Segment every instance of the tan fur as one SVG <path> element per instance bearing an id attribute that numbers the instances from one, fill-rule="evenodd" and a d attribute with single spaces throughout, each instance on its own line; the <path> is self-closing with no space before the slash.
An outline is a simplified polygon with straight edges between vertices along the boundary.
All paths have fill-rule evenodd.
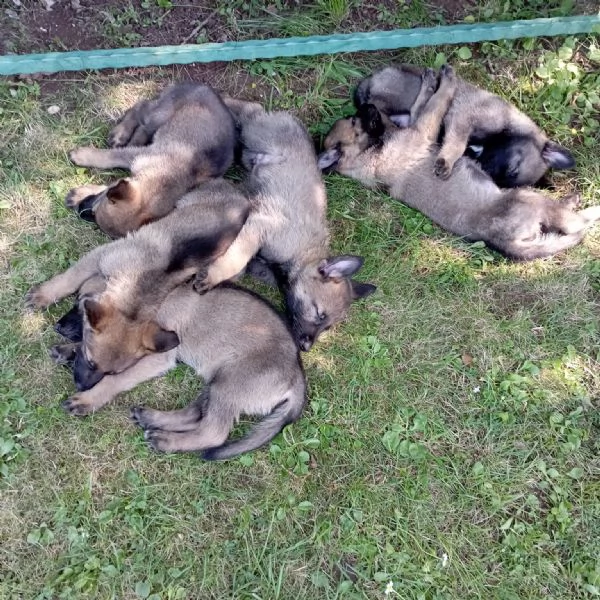
<path id="1" fill-rule="evenodd" d="M 362 286 L 359 293 L 349 278 L 362 266 L 362 259 L 355 257 L 331 257 L 326 219 L 326 194 L 317 163 L 313 144 L 304 127 L 294 116 L 284 112 L 265 112 L 260 105 L 232 99 L 224 99 L 241 129 L 242 161 L 247 171 L 243 184 L 250 199 L 252 210 L 240 234 L 224 255 L 210 264 L 205 272 L 199 273 L 195 286 L 198 291 L 203 292 L 233 277 L 243 270 L 256 253 L 267 263 L 275 265 L 283 274 L 290 312 L 298 342 L 302 349 L 308 350 L 320 332 L 346 317 L 348 308 L 353 300 L 373 291 L 375 286 Z M 341 258 L 345 258 L 345 273 L 335 280 L 326 273 L 325 266 L 333 264 Z M 315 306 L 319 308 L 322 319 L 315 312 Z"/>
<path id="2" fill-rule="evenodd" d="M 456 78 L 449 67 L 444 70 L 438 91 L 434 94 L 415 123 L 408 129 L 389 131 L 375 144 L 364 129 L 365 124 L 377 122 L 377 110 L 367 105 L 357 118 L 338 120 L 325 140 L 325 151 L 320 158 L 320 164 L 324 167 L 333 165 L 337 172 L 359 180 L 369 186 L 385 186 L 391 196 L 422 212 L 444 228 L 471 241 L 482 240 L 512 258 L 526 260 L 552 255 L 581 241 L 588 227 L 600 217 L 600 207 L 596 206 L 575 213 L 576 200 L 572 197 L 556 202 L 531 189 L 502 190 L 472 161 L 464 157 L 459 159 L 448 180 L 434 176 L 434 172 L 439 166 L 438 148 L 435 143 L 438 129 L 456 88 Z"/>
<path id="3" fill-rule="evenodd" d="M 66 199 L 67 206 L 77 209 L 84 218 L 95 220 L 99 227 L 112 237 L 119 237 L 169 213 L 181 196 L 203 181 L 222 175 L 232 162 L 235 142 L 235 129 L 232 117 L 220 98 L 210 87 L 199 84 L 180 84 L 167 88 L 156 100 L 140 102 L 130 109 L 109 135 L 110 150 L 82 146 L 69 153 L 74 164 L 102 169 L 123 168 L 131 171 L 131 177 L 120 180 L 109 186 L 85 186 L 71 190 Z"/>
<path id="4" fill-rule="evenodd" d="M 526 115 L 500 97 L 458 78 L 455 95 L 443 120 L 444 130 L 443 143 L 439 153 L 436 174 L 447 179 L 458 159 L 471 143 L 470 155 L 476 157 L 483 169 L 502 187 L 515 187 L 535 184 L 543 177 L 548 168 L 570 168 L 574 166 L 574 159 L 566 149 L 549 140 L 547 135 Z M 396 127 L 392 123 L 408 126 L 416 120 L 425 105 L 421 80 L 431 77 L 432 70 L 409 65 L 388 66 L 374 73 L 360 82 L 355 92 L 355 102 L 358 106 L 368 103 L 374 104 L 384 117 L 384 123 L 390 128 Z"/>

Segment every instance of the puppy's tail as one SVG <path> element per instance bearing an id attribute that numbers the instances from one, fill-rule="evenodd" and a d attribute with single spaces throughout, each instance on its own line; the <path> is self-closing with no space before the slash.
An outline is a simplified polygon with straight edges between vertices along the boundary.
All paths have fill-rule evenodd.
<path id="1" fill-rule="evenodd" d="M 546 234 L 534 241 L 513 241 L 504 248 L 498 249 L 507 256 L 518 261 L 528 261 L 552 256 L 576 245 L 583 239 L 586 231 L 581 231 L 577 233 L 566 235 L 555 234 L 555 233 Z"/>
<path id="2" fill-rule="evenodd" d="M 306 399 L 306 386 L 303 376 L 300 381 L 290 390 L 286 396 L 263 420 L 256 424 L 246 436 L 238 440 L 227 442 L 220 446 L 207 449 L 202 452 L 202 457 L 206 460 L 222 460 L 229 459 L 241 454 L 255 450 L 269 442 L 289 424 L 295 422 L 301 415 Z"/>
<path id="3" fill-rule="evenodd" d="M 552 256 L 576 245 L 581 242 L 587 231 L 594 223 L 600 220 L 600 206 L 596 205 L 574 213 L 566 210 L 551 224 L 553 230 L 536 237 L 532 240 L 513 240 L 507 244 L 506 248 L 499 248 L 502 252 L 513 259 L 525 261 Z"/>

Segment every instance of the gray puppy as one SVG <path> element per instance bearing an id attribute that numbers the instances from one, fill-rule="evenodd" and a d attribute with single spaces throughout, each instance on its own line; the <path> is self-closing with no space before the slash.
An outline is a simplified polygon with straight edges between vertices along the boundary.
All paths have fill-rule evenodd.
<path id="1" fill-rule="evenodd" d="M 458 160 L 448 180 L 434 176 L 438 149 L 436 142 L 440 125 L 457 87 L 457 80 L 451 68 L 446 66 L 441 72 L 441 80 L 438 91 L 434 93 L 417 119 L 409 128 L 387 132 L 376 107 L 368 104 L 362 106 L 355 117 L 340 120 L 335 123 L 325 141 L 325 150 L 319 158 L 319 165 L 356 179 L 371 187 L 384 185 L 391 196 L 422 212 L 445 229 L 473 241 L 482 240 L 509 257 L 520 260 L 529 260 L 552 255 L 580 242 L 588 228 L 600 218 L 600 205 L 575 212 L 579 197 L 571 196 L 557 202 L 531 189 L 501 189 L 470 159 L 463 157 Z"/>
<path id="2" fill-rule="evenodd" d="M 243 184 L 249 196 L 252 207 L 249 217 L 237 238 L 224 255 L 210 264 L 205 272 L 199 273 L 195 285 L 197 291 L 204 292 L 240 273 L 256 253 L 269 264 L 276 266 L 286 291 L 286 298 L 296 340 L 302 350 L 309 350 L 320 333 L 345 318 L 352 301 L 372 293 L 376 286 L 355 282 L 350 278 L 363 266 L 362 258 L 354 255 L 331 256 L 326 218 L 326 196 L 312 141 L 304 127 L 295 117 L 285 112 L 266 112 L 259 104 L 227 99 L 226 103 L 234 115 L 241 131 L 242 161 L 247 171 Z"/>
<path id="3" fill-rule="evenodd" d="M 83 298 L 81 302 L 84 315 L 83 339 L 78 348 L 74 366 L 75 378 L 98 379 L 93 386 L 74 395 L 65 402 L 65 407 L 73 414 L 82 415 L 96 411 L 122 393 L 145 381 L 163 375 L 181 362 L 191 366 L 206 383 L 198 399 L 187 407 L 179 410 L 167 411 L 136 407 L 131 410 L 132 419 L 145 430 L 145 438 L 154 450 L 166 452 L 202 451 L 204 459 L 227 459 L 265 445 L 286 426 L 299 418 L 305 405 L 306 384 L 297 346 L 285 322 L 265 301 L 242 289 L 221 287 L 199 297 L 188 283 L 175 288 L 162 300 L 141 295 L 139 282 L 118 277 L 113 279 L 103 293 Z M 231 430 L 241 414 L 266 416 L 245 437 L 227 442 Z M 60 347 L 54 350 L 57 357 L 65 350 Z"/>
<path id="4" fill-rule="evenodd" d="M 443 141 L 436 167 L 436 173 L 445 179 L 449 176 L 458 158 L 467 150 L 467 155 L 475 159 L 500 187 L 517 187 L 537 184 L 549 168 L 564 169 L 575 167 L 575 161 L 567 149 L 548 139 L 547 135 L 528 117 L 512 105 L 495 95 L 457 77 L 457 88 L 452 102 L 443 120 Z M 355 92 L 355 103 L 357 107 L 366 104 L 374 104 L 384 117 L 384 121 L 405 128 L 413 123 L 423 108 L 427 98 L 425 93 L 427 86 L 432 84 L 431 70 L 411 65 L 388 66 L 374 73 L 360 82 Z M 437 77 L 433 84 L 437 87 Z"/>
<path id="5" fill-rule="evenodd" d="M 232 162 L 236 140 L 235 126 L 231 115 L 219 96 L 207 85 L 188 83 L 168 87 L 157 99 L 140 101 L 129 110 L 111 132 L 109 138 L 110 149 L 81 147 L 71 151 L 70 158 L 77 165 L 104 169 L 121 168 L 131 171 L 131 177 L 122 179 L 109 186 L 88 185 L 71 190 L 66 199 L 67 206 L 77 209 L 81 217 L 96 222 L 100 228 L 112 237 L 119 237 L 169 213 L 181 196 L 203 181 L 223 175 Z"/>

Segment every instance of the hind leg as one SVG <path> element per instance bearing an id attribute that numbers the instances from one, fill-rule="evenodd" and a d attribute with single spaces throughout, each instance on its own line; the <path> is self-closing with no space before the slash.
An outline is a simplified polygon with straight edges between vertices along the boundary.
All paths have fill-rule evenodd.
<path id="1" fill-rule="evenodd" d="M 452 101 L 456 88 L 456 77 L 453 70 L 450 66 L 446 65 L 440 69 L 440 84 L 438 90 L 430 98 L 419 117 L 413 126 L 425 139 L 431 142 L 436 142 L 442 121 Z"/>
<path id="2" fill-rule="evenodd" d="M 164 411 L 141 407 L 132 407 L 130 413 L 132 420 L 139 426 L 144 429 L 160 429 L 166 431 L 184 432 L 196 429 L 206 409 L 208 399 L 208 395 L 204 390 L 197 399 L 185 408 L 178 410 Z"/>
<path id="3" fill-rule="evenodd" d="M 80 166 L 104 169 L 119 168 L 130 170 L 133 162 L 137 157 L 148 152 L 148 148 L 143 146 L 142 147 L 130 146 L 118 148 L 104 149 L 95 148 L 96 147 L 79 147 L 69 152 L 69 157 L 72 162 Z"/>
<path id="4" fill-rule="evenodd" d="M 198 271 L 193 285 L 195 290 L 203 294 L 220 283 L 231 279 L 243 271 L 248 263 L 260 249 L 260 237 L 257 232 L 255 227 L 248 225 L 250 220 L 254 217 L 250 216 L 240 233 L 224 254 L 217 258 L 205 269 Z"/>
<path id="5" fill-rule="evenodd" d="M 450 175 L 456 162 L 463 154 L 467 148 L 471 130 L 468 123 L 451 120 L 444 134 L 444 140 L 436 161 L 434 169 L 435 174 L 443 179 L 447 179 Z"/>
<path id="6" fill-rule="evenodd" d="M 438 84 L 437 74 L 433 69 L 428 68 L 423 72 L 422 79 L 422 84 L 416 99 L 410 110 L 410 124 L 414 123 L 435 92 Z"/>
<path id="7" fill-rule="evenodd" d="M 570 208 L 562 208 L 555 214 L 550 223 L 549 230 L 566 236 L 578 234 L 585 231 L 594 223 L 600 219 L 600 206 L 593 206 L 574 213 Z"/>
<path id="8" fill-rule="evenodd" d="M 110 132 L 107 140 L 109 147 L 114 148 L 122 147 L 128 145 L 137 145 L 131 144 L 133 136 L 140 124 L 140 118 L 143 111 L 148 107 L 148 100 L 143 100 L 136 103 L 133 107 L 126 111 L 118 123 Z"/>
<path id="9" fill-rule="evenodd" d="M 183 431 L 169 431 L 153 429 L 146 429 L 144 436 L 148 443 L 154 450 L 164 452 L 189 452 L 198 451 L 222 445 L 226 440 L 237 416 L 225 406 L 213 398 L 213 402 L 207 404 L 206 413 L 193 429 L 187 429 Z"/>

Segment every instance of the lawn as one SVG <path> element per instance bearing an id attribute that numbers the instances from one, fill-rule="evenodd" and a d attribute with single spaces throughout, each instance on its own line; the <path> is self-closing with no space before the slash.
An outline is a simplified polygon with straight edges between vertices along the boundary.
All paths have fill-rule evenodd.
<path id="1" fill-rule="evenodd" d="M 448 59 L 459 74 L 502 95 L 530 114 L 552 137 L 572 150 L 579 164 L 575 171 L 553 174 L 554 198 L 578 189 L 584 205 L 600 203 L 599 133 L 600 54 L 597 38 L 576 39 L 532 40 L 417 50 L 117 72 L 60 74 L 42 79 L 0 80 L 0 361 L 0 599 L 102 598 L 200 599 L 535 599 L 593 598 L 600 595 L 600 389 L 599 354 L 600 226 L 590 232 L 583 244 L 553 258 L 518 265 L 478 244 L 468 244 L 440 230 L 424 217 L 383 194 L 333 174 L 326 177 L 334 251 L 365 256 L 361 279 L 377 284 L 377 293 L 352 307 L 349 320 L 327 333 L 303 359 L 309 383 L 309 403 L 303 417 L 262 450 L 226 463 L 207 463 L 192 455 L 157 455 L 148 449 L 139 430 L 127 419 L 130 404 L 169 408 L 183 406 L 195 397 L 202 384 L 186 366 L 136 389 L 93 416 L 80 419 L 67 415 L 59 405 L 74 389 L 68 371 L 51 363 L 47 349 L 59 339 L 52 326 L 70 306 L 69 300 L 42 313 L 26 314 L 23 301 L 27 289 L 59 272 L 107 238 L 63 206 L 65 193 L 78 184 L 107 181 L 112 174 L 74 167 L 66 151 L 81 144 L 104 144 L 110 123 L 139 97 L 150 95 L 171 81 L 193 75 L 220 90 L 299 114 L 317 140 L 337 117 L 351 112 L 350 93 L 360 76 L 392 60 L 437 65 Z M 278 302 L 277 293 L 256 287 Z"/>

